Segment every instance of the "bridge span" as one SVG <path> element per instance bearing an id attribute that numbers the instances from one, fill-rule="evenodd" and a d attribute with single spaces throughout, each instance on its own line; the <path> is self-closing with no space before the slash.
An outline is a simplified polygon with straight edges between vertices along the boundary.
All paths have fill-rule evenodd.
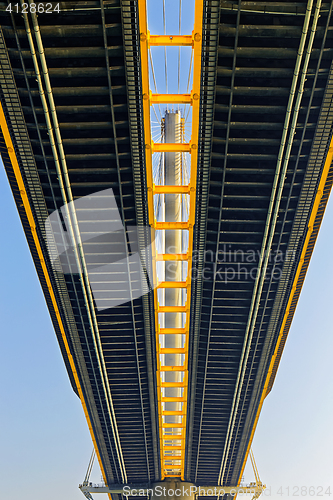
<path id="1" fill-rule="evenodd" d="M 214 490 L 210 496 L 230 496 L 240 483 L 264 400 L 271 391 L 332 186 L 333 52 L 332 2 L 319 1 L 271 2 L 235 0 L 195 0 L 193 30 L 153 33 L 145 0 L 82 0 L 47 4 L 35 3 L 0 2 L 0 89 L 1 155 L 74 392 L 81 400 L 105 484 L 103 491 L 119 496 L 121 487 L 141 485 L 145 493 L 154 485 L 177 483 Z M 171 91 L 154 77 L 167 50 L 188 51 L 189 79 Z M 88 499 L 97 489 L 86 482 L 81 489 Z M 258 476 L 253 486 L 255 498 L 263 489 Z M 170 70 L 172 75 L 182 71 L 181 63 Z M 164 17 L 172 15 L 164 1 Z"/>

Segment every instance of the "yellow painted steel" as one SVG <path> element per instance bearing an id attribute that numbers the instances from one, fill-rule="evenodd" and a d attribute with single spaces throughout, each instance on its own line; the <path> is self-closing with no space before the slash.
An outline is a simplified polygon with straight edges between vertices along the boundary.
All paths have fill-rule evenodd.
<path id="1" fill-rule="evenodd" d="M 172 230 L 189 229 L 190 225 L 188 221 L 184 222 L 157 222 L 155 221 L 154 227 L 159 230 Z"/>
<path id="2" fill-rule="evenodd" d="M 200 98 L 201 69 L 202 35 L 203 1 L 203 0 L 195 0 L 195 14 L 193 35 L 193 82 L 192 93 L 193 97 L 192 108 L 192 135 L 191 139 L 193 146 L 197 144 L 199 133 L 199 116 Z M 198 158 L 197 154 L 198 150 L 197 148 L 192 148 L 191 167 L 191 173 L 190 186 L 196 186 L 197 168 L 197 162 Z M 195 191 L 191 191 L 190 202 L 190 218 L 189 216 L 190 223 L 194 224 L 195 220 Z"/>
<path id="3" fill-rule="evenodd" d="M 155 185 L 154 184 L 153 189 L 154 194 L 190 194 L 191 190 L 190 186 L 188 185 L 173 186 L 169 185 Z"/>
<path id="4" fill-rule="evenodd" d="M 162 382 L 161 385 L 161 387 L 185 387 L 185 382 Z M 184 413 L 181 411 L 176 410 L 172 410 L 168 412 L 174 415 L 179 415 Z M 167 411 L 164 411 L 164 415 L 166 412 Z"/>
<path id="5" fill-rule="evenodd" d="M 160 351 L 161 354 L 183 354 L 187 352 L 188 351 L 184 348 L 161 348 Z M 177 384 L 173 386 L 175 387 L 180 387 L 180 385 L 178 385 L 182 383 L 180 383 L 176 382 L 171 384 Z"/>
<path id="6" fill-rule="evenodd" d="M 186 370 L 186 365 L 184 364 L 185 365 L 175 366 L 160 366 L 158 371 L 160 372 L 167 371 L 179 371 L 184 372 L 185 368 Z M 159 350 L 158 353 L 160 354 Z M 161 387 L 160 385 L 159 387 Z"/>
<path id="7" fill-rule="evenodd" d="M 149 46 L 193 46 L 193 35 L 152 35 L 148 34 Z"/>
<path id="8" fill-rule="evenodd" d="M 162 395 L 161 400 L 161 402 L 186 402 L 186 398 L 185 400 L 184 397 L 163 397 Z M 183 428 L 184 426 L 184 424 L 172 423 L 163 423 L 164 428 L 167 427 L 174 428 L 179 427 Z"/>
<path id="9" fill-rule="evenodd" d="M 329 172 L 333 159 L 333 137 L 328 151 L 325 161 L 323 170 L 310 216 L 307 233 L 303 246 L 300 258 L 289 298 L 280 330 L 276 346 L 271 360 L 264 387 L 252 429 L 240 475 L 238 486 L 240 484 L 251 447 L 253 439 L 263 404 L 264 400 L 269 393 L 272 384 L 271 379 L 274 372 L 274 366 L 281 355 L 281 350 L 285 328 L 288 321 L 291 322 L 294 313 L 305 275 L 302 276 L 303 267 L 309 265 L 305 262 L 305 257 L 308 251 L 312 251 L 314 245 L 313 236 L 315 236 L 314 231 L 318 234 L 319 227 L 314 230 L 314 224 L 318 211 L 322 209 L 322 199 L 325 186 Z M 295 307 L 292 307 L 293 301 Z M 294 301 L 296 299 L 296 304 Z"/>
<path id="10" fill-rule="evenodd" d="M 150 93 L 149 84 L 148 49 L 148 41 L 149 35 L 147 27 L 147 21 L 146 0 L 138 0 L 139 14 L 140 45 L 141 67 L 142 89 L 142 93 L 149 98 L 143 100 L 144 141 L 146 153 L 145 157 L 146 165 L 146 171 L 148 190 L 147 196 L 148 198 L 149 220 L 149 224 L 152 225 L 154 221 L 154 212 L 153 193 L 152 188 L 153 184 L 151 144 L 152 145 L 150 119 L 150 106 L 149 97 Z"/>
<path id="11" fill-rule="evenodd" d="M 158 312 L 186 312 L 187 310 L 187 306 L 162 306 L 158 305 Z"/>
<path id="12" fill-rule="evenodd" d="M 151 105 L 154 104 L 191 104 L 192 102 L 192 98 L 191 94 L 151 94 L 150 101 Z"/>
<path id="13" fill-rule="evenodd" d="M 173 282 L 159 282 L 158 287 L 159 288 L 188 288 L 190 287 L 190 283 L 186 282 L 183 282 L 175 281 Z"/>
<path id="14" fill-rule="evenodd" d="M 159 328 L 158 332 L 160 335 L 165 334 L 186 334 L 187 332 L 188 331 L 184 328 Z"/>
<path id="15" fill-rule="evenodd" d="M 165 450 L 174 449 L 176 449 L 180 450 L 184 448 L 181 446 L 177 446 L 171 447 L 165 446 Z"/>
<path id="16" fill-rule="evenodd" d="M 152 153 L 161 153 L 174 152 L 191 153 L 192 149 L 191 145 L 188 143 L 152 143 Z"/>
<path id="17" fill-rule="evenodd" d="M 188 253 L 183 253 L 185 254 L 157 254 L 156 256 L 156 260 L 159 261 L 187 261 L 188 259 Z M 173 283 L 175 282 L 171 282 L 169 283 Z"/>
<path id="18" fill-rule="evenodd" d="M 184 428 L 184 424 L 170 423 L 165 423 L 164 426 L 164 428 Z M 167 399 L 169 399 L 168 397 Z"/>
<path id="19" fill-rule="evenodd" d="M 93 429 L 84 398 L 83 392 L 75 365 L 68 343 L 60 313 L 54 293 L 50 277 L 48 272 L 39 240 L 37 235 L 35 222 L 29 201 L 14 148 L 2 106 L 0 102 L 0 125 L 17 184 L 21 195 L 22 201 L 21 207 L 23 207 L 28 221 L 40 264 L 50 297 L 54 311 L 71 369 L 79 395 L 85 416 L 98 460 L 105 484 L 108 484 L 102 461 L 94 434 Z M 108 494 L 109 499 L 112 500 L 111 494 Z"/>
<path id="20" fill-rule="evenodd" d="M 153 274 L 157 356 L 157 385 L 161 475 L 162 480 L 166 477 L 179 477 L 184 480 L 185 443 L 186 437 L 187 406 L 188 370 L 188 351 L 189 339 L 193 230 L 195 219 L 195 205 L 198 150 L 199 118 L 201 62 L 203 0 L 195 0 L 195 12 L 194 29 L 191 35 L 151 35 L 147 28 L 146 0 L 138 0 L 139 14 L 143 109 L 144 135 L 146 158 L 146 169 L 149 222 L 152 229 L 152 233 L 156 230 L 188 230 L 188 251 L 184 254 L 160 254 L 156 252 L 155 242 L 153 242 Z M 191 46 L 193 51 L 193 85 L 191 94 L 152 94 L 149 85 L 148 50 L 150 46 Z M 192 108 L 192 130 L 190 143 L 167 144 L 163 143 L 153 143 L 151 138 L 150 105 L 155 103 L 178 104 L 190 104 Z M 191 153 L 191 175 L 189 184 L 180 186 L 162 186 L 153 184 L 152 163 L 152 154 L 154 153 L 173 152 Z M 155 194 L 186 194 L 190 197 L 188 221 L 180 222 L 156 221 L 153 200 Z M 156 265 L 158 261 L 182 261 L 187 262 L 187 276 L 186 280 L 179 282 L 164 281 L 158 282 Z M 157 290 L 165 288 L 187 289 L 187 297 L 185 306 L 159 306 Z M 162 328 L 159 323 L 159 313 L 181 312 L 185 315 L 184 328 Z M 184 339 L 183 348 L 166 349 L 160 346 L 160 336 L 169 335 L 182 335 Z M 163 365 L 160 357 L 167 353 L 182 354 L 182 364 L 178 366 Z M 170 371 L 183 373 L 183 381 L 166 383 L 161 379 L 162 373 Z M 167 387 L 177 387 L 182 389 L 182 396 L 173 398 L 165 397 L 163 390 Z M 163 402 L 181 402 L 183 408 L 179 411 L 167 411 L 163 409 Z M 165 423 L 163 416 L 174 415 L 182 418 L 181 423 Z M 175 442 L 174 446 L 169 444 Z"/>

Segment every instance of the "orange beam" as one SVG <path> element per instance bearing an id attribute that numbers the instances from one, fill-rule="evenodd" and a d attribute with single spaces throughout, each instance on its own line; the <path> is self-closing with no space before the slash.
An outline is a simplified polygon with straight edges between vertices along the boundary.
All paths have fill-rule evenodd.
<path id="1" fill-rule="evenodd" d="M 190 194 L 190 191 L 195 191 L 195 188 L 190 188 L 190 186 L 188 185 L 181 186 L 161 185 L 154 185 L 153 190 L 154 194 Z"/>
<path id="2" fill-rule="evenodd" d="M 179 434 L 163 434 L 163 441 L 166 440 L 174 441 L 179 440 L 181 441 L 186 439 L 185 438 L 182 434 L 177 435 Z"/>
<path id="3" fill-rule="evenodd" d="M 186 288 L 190 286 L 189 283 L 185 282 L 173 281 L 169 282 L 161 282 L 158 284 L 158 288 Z"/>
<path id="4" fill-rule="evenodd" d="M 163 428 L 184 428 L 184 427 L 183 423 L 163 423 Z M 165 398 L 168 399 L 173 399 L 171 398 Z"/>
<path id="5" fill-rule="evenodd" d="M 192 110 L 192 132 L 191 139 L 193 146 L 198 144 L 199 128 L 200 97 L 201 77 L 201 65 L 202 43 L 202 30 L 203 8 L 203 0 L 195 0 L 195 14 L 193 36 L 193 82 L 192 93 L 193 97 Z M 191 176 L 190 183 L 192 186 L 196 185 L 197 171 L 198 151 L 197 147 L 192 149 L 191 164 Z M 195 193 L 192 193 L 190 201 L 190 221 L 193 225 L 195 222 Z"/>
<path id="6" fill-rule="evenodd" d="M 175 387 L 184 388 L 186 386 L 185 382 L 162 382 L 161 385 L 161 387 Z M 180 412 L 179 415 L 181 415 L 184 413 Z M 176 412 L 175 415 L 177 414 Z"/>
<path id="7" fill-rule="evenodd" d="M 184 328 L 160 328 L 158 332 L 160 334 L 186 334 L 187 332 L 188 331 Z"/>
<path id="8" fill-rule="evenodd" d="M 152 143 L 152 153 L 174 152 L 178 152 L 189 153 L 191 152 L 191 145 L 188 143 Z"/>
<path id="9" fill-rule="evenodd" d="M 179 371 L 184 372 L 186 370 L 187 366 L 161 366 L 160 369 L 161 372 L 172 371 Z"/>
<path id="10" fill-rule="evenodd" d="M 152 46 L 193 46 L 193 40 L 192 35 L 149 35 L 149 45 Z"/>
<path id="11" fill-rule="evenodd" d="M 159 350 L 160 354 L 184 354 L 187 352 L 188 352 L 186 348 L 160 348 Z M 174 382 L 175 385 L 169 386 L 170 387 L 184 387 L 183 383 L 181 382 Z M 162 387 L 166 387 L 162 383 L 161 385 Z"/>
<path id="12" fill-rule="evenodd" d="M 152 188 L 153 186 L 152 163 L 151 142 L 150 106 L 149 97 L 150 90 L 149 87 L 149 75 L 148 52 L 148 38 L 147 19 L 146 0 L 138 0 L 139 18 L 140 42 L 141 69 L 142 89 L 142 94 L 147 98 L 143 98 L 143 112 L 144 132 L 145 154 L 146 167 L 148 208 L 149 224 L 152 225 L 154 220 L 154 205 Z"/>
<path id="13" fill-rule="evenodd" d="M 178 230 L 185 229 L 189 229 L 189 223 L 187 222 L 156 222 L 155 220 L 154 228 L 158 230 L 173 230 L 180 229 Z"/>
<path id="14" fill-rule="evenodd" d="M 150 103 L 153 104 L 191 104 L 192 100 L 192 98 L 191 94 L 151 94 Z"/>
<path id="15" fill-rule="evenodd" d="M 172 411 L 164 410 L 163 412 L 162 410 L 162 415 L 168 416 L 173 417 L 171 416 L 176 416 L 180 417 L 184 415 L 185 415 L 185 410 L 180 411 L 176 410 Z"/>
<path id="16" fill-rule="evenodd" d="M 161 313 L 167 313 L 172 312 L 176 313 L 181 312 L 186 312 L 188 308 L 187 305 L 183 306 L 162 306 L 158 305 L 158 312 Z"/>
<path id="17" fill-rule="evenodd" d="M 164 446 L 164 449 L 167 450 L 182 450 L 185 448 L 181 446 Z"/>
<path id="18" fill-rule="evenodd" d="M 156 260 L 159 261 L 185 261 L 189 258 L 187 253 L 183 253 L 185 254 L 157 254 L 156 256 Z"/>
<path id="19" fill-rule="evenodd" d="M 163 402 L 186 402 L 186 398 L 183 397 L 185 396 L 179 397 L 163 397 L 162 395 L 161 400 Z M 170 424 L 172 428 L 174 425 L 174 424 Z M 164 426 L 167 424 L 163 423 L 163 427 Z"/>

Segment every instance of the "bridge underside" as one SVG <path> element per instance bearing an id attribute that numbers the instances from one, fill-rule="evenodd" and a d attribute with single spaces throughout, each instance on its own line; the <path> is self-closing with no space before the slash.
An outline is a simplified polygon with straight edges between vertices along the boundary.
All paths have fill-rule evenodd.
<path id="1" fill-rule="evenodd" d="M 211 483 L 220 479 L 222 484 L 237 484 L 263 391 L 268 393 L 271 388 L 309 259 L 309 252 L 300 276 L 297 272 L 303 250 L 311 212 L 330 141 L 332 126 L 332 30 L 329 26 L 328 4 L 323 5 L 307 73 L 304 92 L 284 180 L 279 177 L 278 187 L 283 185 L 275 228 L 267 217 L 283 130 L 287 106 L 304 17 L 295 15 L 296 11 L 305 12 L 306 2 L 289 3 L 290 15 L 286 15 L 286 4 L 274 2 L 274 14 L 256 13 L 263 8 L 261 2 L 237 11 L 238 2 L 211 2 L 204 16 L 203 72 L 201 154 L 199 161 L 195 251 L 204 253 L 195 264 L 199 277 L 205 268 L 205 279 L 195 281 L 192 308 L 192 376 L 189 436 L 190 447 L 187 464 L 187 475 L 200 483 L 208 479 Z M 272 242 L 264 251 L 270 254 L 262 290 L 255 292 L 255 278 L 268 221 Z M 243 368 L 244 378 L 238 389 L 239 403 L 232 430 L 228 428 L 244 342 L 249 353 Z M 269 377 L 267 375 L 279 334 L 279 353 Z M 257 308 L 257 314 L 250 325 L 251 307 Z M 229 437 L 230 443 L 228 453 L 224 445 Z"/>
<path id="2" fill-rule="evenodd" d="M 295 103 L 300 89 L 301 73 L 297 81 L 289 122 L 285 120 L 305 17 L 307 2 L 273 2 L 269 13 L 262 2 L 204 1 L 197 192 L 191 308 L 188 405 L 185 479 L 198 484 L 238 484 L 264 398 L 271 390 L 333 181 L 331 157 L 333 75 L 332 70 L 333 38 L 330 3 L 322 3 L 304 84 L 299 113 L 295 116 Z M 1 120 L 1 154 L 74 391 L 81 397 L 106 483 L 140 483 L 161 479 L 157 406 L 154 301 L 152 290 L 133 301 L 101 311 L 87 299 L 87 283 L 74 273 L 61 274 L 53 268 L 46 248 L 45 219 L 65 204 L 26 29 L 28 22 L 32 30 L 36 19 L 1 12 L 0 53 L 0 95 L 5 121 Z M 140 39 L 137 2 L 133 0 L 62 2 L 63 11 L 56 15 L 39 14 L 38 19 L 65 157 L 70 184 L 64 189 L 75 200 L 112 187 L 124 227 L 148 226 L 147 190 L 141 86 Z M 103 247 L 86 246 L 87 267 L 106 266 L 117 250 L 112 239 Z M 137 286 L 137 276 L 119 267 L 119 282 Z M 279 170 L 279 152 L 286 122 L 286 143 L 290 136 L 290 154 L 287 162 L 284 149 Z M 313 5 L 301 66 L 302 70 L 316 11 Z M 148 246 L 145 238 L 139 242 L 142 252 Z M 38 53 L 37 36 L 30 36 Z"/>

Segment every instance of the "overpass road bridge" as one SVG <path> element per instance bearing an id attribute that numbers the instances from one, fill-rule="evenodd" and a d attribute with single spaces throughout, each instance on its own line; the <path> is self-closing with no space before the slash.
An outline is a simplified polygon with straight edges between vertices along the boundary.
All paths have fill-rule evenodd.
<path id="1" fill-rule="evenodd" d="M 239 486 L 264 399 L 270 394 L 332 185 L 333 51 L 332 3 L 323 1 L 291 1 L 195 0 L 192 29 L 154 32 L 154 23 L 144 0 L 93 0 L 44 4 L 22 3 L 0 2 L 0 85 L 1 155 L 73 389 L 81 400 L 108 494 L 118 495 L 123 485 L 141 486 L 146 490 L 162 481 L 206 487 L 224 487 L 227 496 L 231 487 Z M 158 74 L 168 51 L 188 51 L 188 77 L 172 90 L 170 80 L 160 83 Z M 164 20 L 178 17 L 168 1 L 160 4 Z M 180 74 L 185 63 L 170 65 L 164 74 Z M 86 482 L 82 490 L 89 499 L 95 490 Z M 261 493 L 257 477 L 255 494 Z"/>

